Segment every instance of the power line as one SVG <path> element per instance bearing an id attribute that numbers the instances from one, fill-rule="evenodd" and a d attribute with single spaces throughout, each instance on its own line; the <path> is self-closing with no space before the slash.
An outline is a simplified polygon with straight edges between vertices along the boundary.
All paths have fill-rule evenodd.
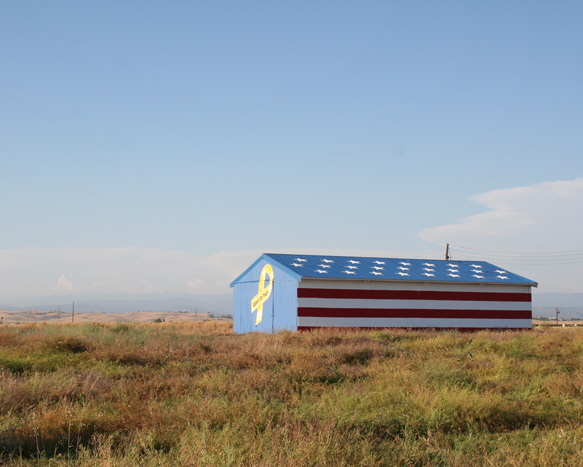
<path id="1" fill-rule="evenodd" d="M 497 251 L 460 246 L 450 245 L 449 251 L 453 259 L 460 259 L 476 260 L 480 259 L 487 260 L 491 259 L 511 264 L 544 265 L 576 264 L 583 263 L 583 250 L 567 250 L 551 252 L 550 251 L 542 252 L 521 252 Z"/>
<path id="2" fill-rule="evenodd" d="M 564 251 L 544 252 L 520 252 L 512 251 L 514 252 L 489 250 L 485 249 L 480 249 L 462 246 L 453 245 L 453 247 L 462 250 L 467 250 L 472 251 L 492 254 L 497 255 L 501 255 L 536 256 L 547 255 L 558 256 L 562 256 L 583 255 L 583 250 L 568 250 Z"/>

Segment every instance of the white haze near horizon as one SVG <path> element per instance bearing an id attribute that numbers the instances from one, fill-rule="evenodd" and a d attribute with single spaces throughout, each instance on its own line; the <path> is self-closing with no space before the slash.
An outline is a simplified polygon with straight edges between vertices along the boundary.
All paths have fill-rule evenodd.
<path id="1" fill-rule="evenodd" d="M 202 257 L 185 252 L 152 248 L 59 248 L 55 249 L 22 249 L 0 250 L 0 281 L 3 290 L 1 300 L 3 305 L 21 306 L 35 297 L 62 296 L 92 297 L 125 294 L 148 294 L 166 292 L 202 294 L 225 294 L 230 292 L 229 283 L 246 269 L 264 251 L 221 251 Z M 450 224 L 427 228 L 419 233 L 418 247 L 417 251 L 347 249 L 322 251 L 309 248 L 294 248 L 284 245 L 276 252 L 423 258 L 437 259 L 435 245 L 452 244 L 484 250 L 511 252 L 553 252 L 569 250 L 580 250 L 583 230 L 583 177 L 572 180 L 552 181 L 531 185 L 491 191 L 471 196 L 470 200 L 486 208 L 484 212 L 462 218 Z M 539 283 L 538 292 L 571 293 L 582 292 L 583 263 L 539 265 L 524 262 L 515 265 L 510 259 L 501 258 L 492 262 Z"/>

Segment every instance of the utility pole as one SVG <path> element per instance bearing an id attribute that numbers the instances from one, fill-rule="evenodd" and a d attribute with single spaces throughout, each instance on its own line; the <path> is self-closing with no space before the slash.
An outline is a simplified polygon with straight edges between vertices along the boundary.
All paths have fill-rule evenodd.
<path id="1" fill-rule="evenodd" d="M 556 323 L 558 326 L 559 322 L 559 316 L 560 312 L 558 308 L 556 308 Z"/>
<path id="2" fill-rule="evenodd" d="M 75 307 L 75 303 L 73 300 L 72 307 L 72 323 L 74 323 L 74 319 Z"/>
<path id="3" fill-rule="evenodd" d="M 446 244 L 445 259 L 446 261 L 450 259 L 449 250 L 449 243 Z"/>

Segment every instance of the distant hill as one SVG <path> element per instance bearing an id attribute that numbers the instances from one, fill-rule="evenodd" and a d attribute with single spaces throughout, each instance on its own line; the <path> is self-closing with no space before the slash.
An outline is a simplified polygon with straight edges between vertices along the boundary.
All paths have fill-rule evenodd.
<path id="1" fill-rule="evenodd" d="M 135 295 L 123 294 L 103 296 L 78 296 L 41 297 L 17 300 L 11 303 L 3 303 L 0 297 L 0 309 L 16 311 L 28 310 L 49 311 L 55 311 L 59 309 L 64 312 L 70 312 L 74 301 L 76 311 L 81 312 L 121 313 L 138 312 L 167 312 L 184 311 L 204 313 L 210 313 L 215 316 L 232 315 L 232 294 L 208 294 L 159 293 Z M 537 293 L 533 291 L 533 316 L 556 317 L 556 308 L 560 309 L 560 319 L 583 318 L 583 293 Z"/>
<path id="2" fill-rule="evenodd" d="M 559 311 L 559 319 L 562 320 L 583 319 L 583 308 L 579 307 L 572 308 L 558 307 L 533 307 L 533 317 L 544 317 L 555 318 L 557 308 Z"/>
<path id="3" fill-rule="evenodd" d="M 71 312 L 74 301 L 76 312 L 126 313 L 135 312 L 168 312 L 185 311 L 203 313 L 209 313 L 216 316 L 232 315 L 232 294 L 211 294 L 205 295 L 169 294 L 157 294 L 138 296 L 119 295 L 114 298 L 53 297 L 48 297 L 33 299 L 23 303 L 23 299 L 19 300 L 17 305 L 0 302 L 0 309 L 15 311 L 29 310 L 46 311 L 53 311 L 60 310 L 65 313 Z"/>
<path id="4" fill-rule="evenodd" d="M 557 308 L 560 312 L 559 317 L 563 319 L 583 318 L 583 293 L 539 293 L 534 292 L 532 297 L 533 305 L 533 316 L 550 317 L 555 317 Z"/>

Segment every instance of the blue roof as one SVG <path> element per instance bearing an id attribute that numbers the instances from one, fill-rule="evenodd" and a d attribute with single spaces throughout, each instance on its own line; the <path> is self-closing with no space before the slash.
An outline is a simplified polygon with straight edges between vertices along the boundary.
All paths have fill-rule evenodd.
<path id="1" fill-rule="evenodd" d="M 289 254 L 273 254 L 269 253 L 263 255 L 258 261 L 262 259 L 275 261 L 282 267 L 290 271 L 300 280 L 304 278 L 374 280 L 441 282 L 511 284 L 522 284 L 536 287 L 538 283 L 487 262 L 479 261 L 433 260 L 371 257 Z"/>

